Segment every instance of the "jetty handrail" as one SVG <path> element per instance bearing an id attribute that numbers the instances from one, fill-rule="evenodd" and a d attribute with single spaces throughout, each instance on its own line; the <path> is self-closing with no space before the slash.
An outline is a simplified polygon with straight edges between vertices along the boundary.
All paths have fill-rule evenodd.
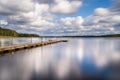
<path id="1" fill-rule="evenodd" d="M 18 45 L 14 45 L 10 46 L 0 47 L 0 53 L 4 53 L 8 52 L 15 51 L 23 49 L 31 48 L 36 47 L 43 46 L 56 43 L 61 42 L 67 42 L 67 40 L 47 40 L 49 41 L 44 41 L 35 43 L 31 43 Z"/>

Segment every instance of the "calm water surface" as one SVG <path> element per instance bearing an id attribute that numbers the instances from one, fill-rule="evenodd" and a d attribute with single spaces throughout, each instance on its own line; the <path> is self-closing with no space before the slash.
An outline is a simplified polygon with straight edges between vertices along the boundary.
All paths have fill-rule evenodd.
<path id="1" fill-rule="evenodd" d="M 42 47 L 35 48 L 31 49 L 24 50 L 13 53 L 12 54 L 12 55 L 0 57 L 0 80 L 120 80 L 120 38 L 68 38 L 69 41 L 65 43 L 59 43 L 46 46 Z M 4 40 L 1 40 L 2 45 L 0 46 L 8 46 L 8 44 L 10 41 L 9 39 L 8 43 L 3 44 Z M 25 43 L 25 40 L 24 42 L 15 40 L 14 38 L 16 44 L 17 43 L 20 44 Z M 26 40 L 27 43 L 30 42 L 30 38 L 27 42 Z M 35 40 L 36 43 L 36 40 L 40 41 L 39 40 L 41 39 L 36 39 Z M 13 43 L 9 44 L 9 45 L 13 45 L 11 44 Z M 46 40 L 48 39 L 43 39 Z"/>

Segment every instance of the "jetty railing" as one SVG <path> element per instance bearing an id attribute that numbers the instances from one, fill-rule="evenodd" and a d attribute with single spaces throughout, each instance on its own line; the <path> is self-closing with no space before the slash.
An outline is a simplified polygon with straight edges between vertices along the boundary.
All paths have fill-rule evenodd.
<path id="1" fill-rule="evenodd" d="M 0 47 L 0 53 L 3 53 L 16 51 L 26 49 L 32 48 L 36 47 L 43 46 L 56 43 L 63 42 L 67 42 L 67 40 L 47 40 L 49 41 L 45 41 L 34 43 L 30 43 L 26 44 L 16 45 L 10 46 Z"/>

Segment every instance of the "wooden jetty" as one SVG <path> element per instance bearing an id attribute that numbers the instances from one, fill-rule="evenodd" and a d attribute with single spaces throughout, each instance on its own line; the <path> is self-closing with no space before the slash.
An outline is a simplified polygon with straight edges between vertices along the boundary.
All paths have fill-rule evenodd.
<path id="1" fill-rule="evenodd" d="M 4 53 L 16 51 L 21 50 L 32 48 L 37 47 L 43 46 L 56 43 L 63 42 L 67 42 L 67 40 L 49 40 L 47 41 L 35 43 L 25 44 L 20 45 L 8 46 L 4 47 L 0 47 L 0 53 Z"/>

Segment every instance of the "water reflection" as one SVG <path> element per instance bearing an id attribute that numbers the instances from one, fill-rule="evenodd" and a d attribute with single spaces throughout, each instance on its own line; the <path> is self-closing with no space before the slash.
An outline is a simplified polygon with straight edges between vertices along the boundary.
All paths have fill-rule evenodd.
<path id="1" fill-rule="evenodd" d="M 60 43 L 52 45 L 36 48 L 28 50 L 19 51 L 14 54 L 10 56 L 5 56 L 0 58 L 0 80 L 13 80 L 17 79 L 24 80 L 68 80 L 93 80 L 120 80 L 120 49 L 120 41 L 119 37 L 118 39 L 91 38 L 69 38 L 69 42 L 65 43 Z"/>

